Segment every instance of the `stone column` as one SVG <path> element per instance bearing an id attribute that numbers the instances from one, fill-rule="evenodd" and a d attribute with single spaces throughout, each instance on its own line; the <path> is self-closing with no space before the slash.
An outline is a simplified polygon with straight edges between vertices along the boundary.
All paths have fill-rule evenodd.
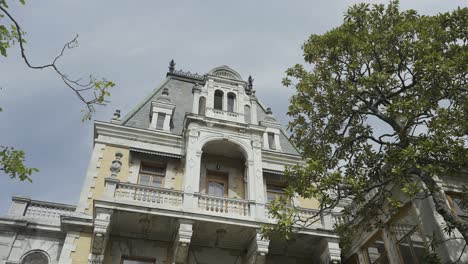
<path id="1" fill-rule="evenodd" d="M 158 117 L 158 112 L 153 111 L 152 113 L 151 122 L 149 128 L 152 129 L 156 129 Z"/>
<path id="2" fill-rule="evenodd" d="M 227 92 L 225 91 L 224 90 L 223 95 L 222 110 L 225 111 L 227 111 L 227 100 L 228 102 L 227 97 Z"/>
<path id="3" fill-rule="evenodd" d="M 263 173 L 261 151 L 261 144 L 259 140 L 253 140 L 252 143 L 252 151 L 249 157 L 248 163 L 248 186 L 249 200 L 254 200 L 256 205 L 255 208 L 255 212 L 254 217 L 258 220 L 265 220 L 265 199 L 264 194 Z"/>
<path id="4" fill-rule="evenodd" d="M 268 255 L 269 240 L 268 240 L 264 238 L 260 235 L 259 230 L 257 230 L 255 236 L 250 243 L 245 256 L 243 257 L 245 258 L 244 263 L 249 264 L 261 264 L 265 263 L 266 257 L 267 253 Z"/>
<path id="5" fill-rule="evenodd" d="M 201 156 L 202 152 L 198 150 L 198 145 L 199 131 L 193 127 L 188 130 L 187 136 L 186 151 L 185 160 L 185 174 L 183 180 L 184 199 L 183 206 L 184 210 L 193 211 L 197 202 L 194 196 L 194 194 L 199 192 L 200 180 L 200 170 Z"/>
<path id="6" fill-rule="evenodd" d="M 163 130 L 166 131 L 170 131 L 170 123 L 172 115 L 173 114 L 167 114 L 166 112 L 165 119 L 163 125 Z"/>
<path id="7" fill-rule="evenodd" d="M 258 105 L 257 107 L 258 101 L 257 103 L 257 99 L 253 94 L 251 101 L 251 123 L 257 125 L 258 125 L 257 109 Z"/>
<path id="8" fill-rule="evenodd" d="M 99 264 L 103 263 L 104 259 L 105 251 L 107 244 L 109 238 L 110 230 L 111 219 L 113 211 L 111 209 L 97 208 L 95 210 L 94 226 L 92 242 L 91 247 L 91 252 L 87 262 L 90 264 Z"/>
<path id="9" fill-rule="evenodd" d="M 193 232 L 193 222 L 189 220 L 185 220 L 179 219 L 179 226 L 174 243 L 173 248 L 173 263 L 179 264 L 183 264 L 187 262 L 187 259 L 192 236 Z"/>
<path id="10" fill-rule="evenodd" d="M 201 90 L 201 86 L 197 84 L 193 87 L 192 91 L 193 95 L 193 104 L 192 113 L 199 114 L 201 114 L 198 112 L 199 108 L 199 102 Z"/>

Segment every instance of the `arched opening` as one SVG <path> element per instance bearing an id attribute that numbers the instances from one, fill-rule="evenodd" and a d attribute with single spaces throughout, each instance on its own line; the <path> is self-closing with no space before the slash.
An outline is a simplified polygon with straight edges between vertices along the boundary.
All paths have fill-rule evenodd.
<path id="1" fill-rule="evenodd" d="M 47 264 L 49 263 L 49 259 L 46 253 L 42 251 L 31 251 L 27 253 L 26 253 L 24 257 L 23 258 L 22 257 L 21 264 Z"/>
<path id="2" fill-rule="evenodd" d="M 210 196 L 213 196 L 222 198 L 247 199 L 247 190 L 245 181 L 247 173 L 245 163 L 247 159 L 241 147 L 234 143 L 224 140 L 217 140 L 206 143 L 202 149 L 203 153 L 201 158 L 200 175 L 200 193 Z"/>
<path id="3" fill-rule="evenodd" d="M 203 116 L 205 115 L 206 103 L 206 99 L 205 97 L 201 97 L 199 98 L 198 113 L 199 115 L 203 115 Z"/>
<path id="4" fill-rule="evenodd" d="M 251 122 L 251 110 L 249 105 L 245 105 L 244 108 L 244 119 L 245 123 L 250 124 Z"/>
<path id="5" fill-rule="evenodd" d="M 216 90 L 214 96 L 214 109 L 221 110 L 223 109 L 223 95 L 224 95 L 222 91 L 220 90 Z"/>
<path id="6" fill-rule="evenodd" d="M 236 109 L 235 108 L 236 95 L 235 94 L 230 92 L 229 94 L 228 92 L 227 99 L 227 111 L 230 112 L 235 112 Z"/>

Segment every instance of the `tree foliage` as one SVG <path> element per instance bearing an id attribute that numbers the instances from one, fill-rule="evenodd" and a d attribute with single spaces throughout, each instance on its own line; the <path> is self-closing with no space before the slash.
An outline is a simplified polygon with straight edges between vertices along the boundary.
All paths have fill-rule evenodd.
<path id="1" fill-rule="evenodd" d="M 110 95 L 110 89 L 116 85 L 112 82 L 104 78 L 97 78 L 90 75 L 88 79 L 73 78 L 64 72 L 58 65 L 59 59 L 63 56 L 65 51 L 74 48 L 78 45 L 78 34 L 70 41 L 65 44 L 57 56 L 49 63 L 40 65 L 36 65 L 30 62 L 26 53 L 25 44 L 26 44 L 25 33 L 18 22 L 11 13 L 9 9 L 9 5 L 6 0 L 0 0 L 0 57 L 8 57 L 8 50 L 16 44 L 18 44 L 22 60 L 29 68 L 37 70 L 49 69 L 54 71 L 61 80 L 85 106 L 83 111 L 82 121 L 89 120 L 96 111 L 96 106 L 102 106 L 106 104 Z M 38 170 L 34 168 L 27 168 L 24 163 L 25 155 L 23 151 L 6 146 L 0 146 L 0 158 L 3 160 L 0 163 L 0 170 L 7 174 L 12 178 L 19 178 L 21 181 L 27 179 L 31 181 L 30 175 Z M 17 2 L 24 6 L 25 0 L 10 1 L 15 4 Z M 0 108 L 0 112 L 4 109 Z"/>
<path id="2" fill-rule="evenodd" d="M 438 213 L 442 215 L 449 227 L 458 229 L 468 242 L 468 223 L 447 207 L 445 194 L 437 183 L 437 177 L 466 175 L 468 167 L 468 89 L 467 85 L 468 59 L 468 8 L 459 8 L 451 12 L 430 16 L 420 15 L 414 10 L 400 11 L 398 1 L 392 1 L 387 6 L 360 4 L 350 7 L 345 14 L 343 24 L 321 35 L 312 35 L 303 46 L 305 64 L 298 64 L 287 70 L 287 76 L 283 81 L 283 85 L 294 87 L 296 92 L 291 99 L 288 115 L 292 117 L 289 127 L 292 133 L 292 139 L 307 160 L 305 166 L 292 167 L 287 171 L 290 193 L 296 193 L 306 198 L 317 198 L 322 212 L 335 207 L 346 199 L 352 199 L 353 211 L 350 206 L 344 211 L 353 219 L 367 219 L 367 224 L 360 221 L 360 227 L 374 228 L 381 223 L 379 219 L 384 204 L 396 209 L 402 206 L 401 201 L 391 195 L 390 188 L 398 188 L 412 199 L 429 197 L 434 201 Z M 283 227 L 272 228 L 277 231 Z"/>

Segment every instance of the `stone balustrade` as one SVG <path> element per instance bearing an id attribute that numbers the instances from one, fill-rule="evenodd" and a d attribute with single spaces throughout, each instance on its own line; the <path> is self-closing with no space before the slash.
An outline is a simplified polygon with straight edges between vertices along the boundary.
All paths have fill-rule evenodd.
<path id="1" fill-rule="evenodd" d="M 147 186 L 135 184 L 125 183 L 118 183 L 115 192 L 115 198 L 119 200 L 141 202 L 160 207 L 181 208 L 183 201 L 183 192 L 170 189 Z"/>
<path id="2" fill-rule="evenodd" d="M 206 111 L 206 116 L 209 117 L 230 121 L 243 123 L 244 121 L 244 115 L 240 113 L 225 111 L 217 109 L 211 108 L 207 108 Z"/>
<path id="3" fill-rule="evenodd" d="M 237 216 L 246 217 L 250 217 L 250 205 L 249 201 L 241 199 L 236 199 L 220 197 L 212 196 L 201 194 L 194 195 L 198 198 L 198 209 L 204 212 L 208 212 L 214 214 L 228 216 L 239 217 Z"/>
<path id="4" fill-rule="evenodd" d="M 16 218 L 21 218 L 27 220 L 32 220 L 52 224 L 56 224 L 60 222 L 61 216 L 74 216 L 76 208 L 75 206 L 41 201 L 36 200 L 32 200 L 28 198 L 18 197 L 12 197 L 12 205 L 9 210 L 8 215 L 12 216 Z"/>
<path id="5" fill-rule="evenodd" d="M 301 226 L 311 228 L 323 228 L 324 224 L 322 220 L 321 215 L 318 214 L 318 210 L 302 208 L 296 208 L 295 207 L 296 213 L 293 220 L 296 224 L 297 226 Z M 270 214 L 269 210 L 269 206 L 266 206 L 265 215 L 266 218 L 269 223 L 275 223 L 275 218 Z"/>
<path id="6" fill-rule="evenodd" d="M 130 203 L 134 205 L 146 206 L 152 208 L 157 208 L 196 213 L 209 216 L 218 216 L 270 223 L 274 224 L 276 220 L 269 214 L 267 205 L 247 200 L 212 196 L 199 193 L 186 193 L 171 189 L 161 188 L 129 183 L 122 183 L 108 178 L 105 183 L 109 185 L 114 184 L 115 188 L 107 188 L 111 191 L 105 197 L 112 199 L 112 201 L 120 203 Z M 297 212 L 296 221 L 299 226 L 303 226 L 307 228 L 321 228 L 330 229 L 333 224 L 338 222 L 341 223 L 346 220 L 339 214 L 333 214 L 330 218 L 331 224 L 326 225 L 323 216 L 319 215 L 317 210 L 301 208 L 296 208 Z M 264 208 L 265 212 L 264 217 L 257 217 L 254 212 L 260 208 Z M 191 206 L 185 205 L 188 200 Z"/>

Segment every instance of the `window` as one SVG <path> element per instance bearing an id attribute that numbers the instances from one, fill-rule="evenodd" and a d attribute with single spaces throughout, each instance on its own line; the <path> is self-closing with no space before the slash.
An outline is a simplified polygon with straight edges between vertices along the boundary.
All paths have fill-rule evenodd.
<path id="1" fill-rule="evenodd" d="M 164 187 L 165 166 L 159 165 L 155 165 L 145 164 L 143 162 L 140 168 L 139 179 L 139 184 L 144 185 L 156 187 Z"/>
<path id="2" fill-rule="evenodd" d="M 287 199 L 287 195 L 285 193 L 284 189 L 284 185 L 280 184 L 268 184 L 267 182 L 267 202 L 269 203 L 275 200 L 286 199 Z M 288 204 L 290 203 L 288 202 L 287 202 Z"/>
<path id="3" fill-rule="evenodd" d="M 460 216 L 468 216 L 468 200 L 462 195 L 464 194 L 456 193 L 447 193 L 447 199 L 452 210 L 458 214 Z"/>
<path id="4" fill-rule="evenodd" d="M 199 100 L 198 114 L 201 115 L 205 116 L 206 102 L 206 98 L 204 97 L 200 97 Z"/>
<path id="5" fill-rule="evenodd" d="M 209 195 L 220 197 L 227 197 L 228 195 L 228 176 L 226 173 L 210 171 L 207 171 L 207 180 L 206 193 Z"/>
<path id="6" fill-rule="evenodd" d="M 220 90 L 216 90 L 214 96 L 214 109 L 221 110 L 223 109 L 223 92 Z"/>
<path id="7" fill-rule="evenodd" d="M 158 113 L 157 120 L 156 128 L 159 129 L 163 129 L 164 125 L 165 117 L 166 119 L 166 114 L 164 113 Z"/>
<path id="8" fill-rule="evenodd" d="M 251 123 L 251 112 L 250 107 L 249 105 L 245 105 L 244 108 L 244 120 L 246 124 L 247 122 L 247 124 Z"/>
<path id="9" fill-rule="evenodd" d="M 21 264 L 47 264 L 49 263 L 49 259 L 46 253 L 41 251 L 31 251 L 26 254 L 21 261 Z"/>
<path id="10" fill-rule="evenodd" d="M 268 140 L 269 148 L 274 150 L 276 149 L 275 140 L 275 135 L 274 133 L 270 133 L 269 131 L 268 136 Z"/>
<path id="11" fill-rule="evenodd" d="M 387 264 L 389 263 L 383 240 L 382 239 L 382 234 L 380 231 L 378 234 L 371 239 L 365 247 L 364 254 L 367 259 L 367 262 L 373 264 Z"/>
<path id="12" fill-rule="evenodd" d="M 153 264 L 156 262 L 154 261 L 156 260 L 147 258 L 133 257 L 123 257 L 121 263 L 122 264 Z"/>
<path id="13" fill-rule="evenodd" d="M 233 93 L 228 93 L 227 104 L 227 111 L 230 112 L 234 112 L 235 110 L 235 103 L 236 95 Z"/>
<path id="14" fill-rule="evenodd" d="M 409 208 L 405 208 L 400 214 L 403 214 L 403 216 L 398 216 L 397 220 L 393 222 L 390 226 L 390 231 L 394 238 L 397 247 L 399 252 L 401 263 L 410 264 L 420 264 L 422 263 L 425 250 L 424 240 L 422 235 L 420 232 L 416 221 L 418 221 L 415 212 Z"/>

